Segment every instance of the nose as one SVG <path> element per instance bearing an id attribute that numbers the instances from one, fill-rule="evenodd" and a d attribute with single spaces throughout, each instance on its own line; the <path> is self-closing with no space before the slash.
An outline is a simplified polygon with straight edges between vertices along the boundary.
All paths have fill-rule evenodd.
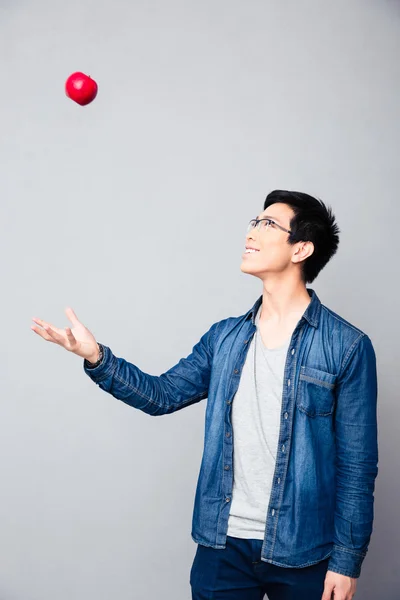
<path id="1" fill-rule="evenodd" d="M 256 238 L 256 234 L 255 236 L 256 230 L 256 228 L 254 228 L 247 232 L 246 239 L 246 241 L 253 240 L 253 242 Z"/>

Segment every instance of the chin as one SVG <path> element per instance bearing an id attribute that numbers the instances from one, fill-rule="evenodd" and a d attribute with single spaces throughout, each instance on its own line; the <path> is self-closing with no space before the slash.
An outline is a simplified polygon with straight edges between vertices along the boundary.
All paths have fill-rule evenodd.
<path id="1" fill-rule="evenodd" d="M 240 266 L 240 268 L 243 273 L 252 274 L 253 274 L 253 271 L 250 265 L 245 263 L 247 262 L 245 261 L 243 261 Z"/>

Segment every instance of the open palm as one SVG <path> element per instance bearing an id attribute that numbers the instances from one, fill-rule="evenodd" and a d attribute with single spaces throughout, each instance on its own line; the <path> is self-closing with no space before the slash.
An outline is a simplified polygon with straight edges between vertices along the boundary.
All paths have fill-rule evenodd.
<path id="1" fill-rule="evenodd" d="M 66 308 L 65 312 L 73 327 L 67 327 L 63 329 L 58 328 L 51 324 L 37 318 L 32 319 L 37 325 L 30 326 L 32 330 L 46 341 L 52 342 L 81 357 L 89 360 L 94 363 L 98 354 L 98 345 L 93 335 L 78 319 L 74 311 L 70 308 Z"/>

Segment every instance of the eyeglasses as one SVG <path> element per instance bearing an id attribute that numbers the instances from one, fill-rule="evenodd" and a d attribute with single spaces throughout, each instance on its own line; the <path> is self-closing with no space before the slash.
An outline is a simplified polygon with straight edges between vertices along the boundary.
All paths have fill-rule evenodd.
<path id="1" fill-rule="evenodd" d="M 275 221 L 269 218 L 264 218 L 262 219 L 253 219 L 249 222 L 247 230 L 247 232 L 249 232 L 255 228 L 256 228 L 257 226 L 258 230 L 265 229 L 265 230 L 269 228 L 270 227 L 276 227 L 285 232 L 291 234 L 292 232 L 276 223 Z M 260 224 L 263 223 L 263 225 Z"/>

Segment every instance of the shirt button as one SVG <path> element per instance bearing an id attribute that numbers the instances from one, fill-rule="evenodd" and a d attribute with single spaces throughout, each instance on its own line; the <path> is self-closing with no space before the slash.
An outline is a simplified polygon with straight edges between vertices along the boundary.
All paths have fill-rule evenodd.
<path id="1" fill-rule="evenodd" d="M 237 370 L 236 368 L 234 371 L 234 374 L 238 374 L 239 372 L 238 368 Z"/>
<path id="2" fill-rule="evenodd" d="M 284 418 L 287 419 L 288 419 L 288 414 L 286 411 L 284 414 Z"/>
<path id="3" fill-rule="evenodd" d="M 232 403 L 231 400 L 227 400 L 226 403 L 228 405 L 230 405 Z"/>
<path id="4" fill-rule="evenodd" d="M 230 437 L 231 433 L 230 435 L 230 432 L 227 432 L 226 435 L 226 437 Z"/>
<path id="5" fill-rule="evenodd" d="M 272 516 L 276 515 L 275 514 L 275 510 L 273 508 L 271 512 Z"/>
<path id="6" fill-rule="evenodd" d="M 284 454 L 285 450 L 285 445 L 282 445 L 282 451 Z"/>
<path id="7" fill-rule="evenodd" d="M 225 470 L 229 470 L 230 468 L 230 466 L 229 465 L 225 465 Z"/>
<path id="8" fill-rule="evenodd" d="M 288 386 L 292 385 L 291 384 L 291 380 L 289 378 L 288 382 Z"/>
<path id="9" fill-rule="evenodd" d="M 280 476 L 277 481 L 278 483 L 279 485 L 281 481 L 281 480 Z"/>
<path id="10" fill-rule="evenodd" d="M 245 339 L 244 344 L 247 344 L 248 342 L 248 340 L 246 340 Z"/>
<path id="11" fill-rule="evenodd" d="M 228 497 L 225 499 L 227 503 L 230 502 L 230 497 Z"/>
<path id="12" fill-rule="evenodd" d="M 292 349 L 291 354 L 294 355 L 295 353 L 295 349 Z"/>

